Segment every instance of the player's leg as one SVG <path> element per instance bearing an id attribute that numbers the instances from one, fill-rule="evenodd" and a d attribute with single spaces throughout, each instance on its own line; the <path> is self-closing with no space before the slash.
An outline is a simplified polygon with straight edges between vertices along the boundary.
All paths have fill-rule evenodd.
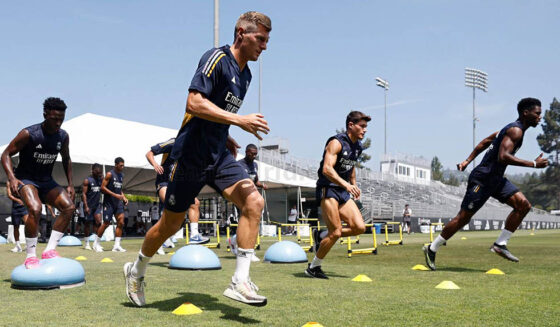
<path id="1" fill-rule="evenodd" d="M 200 201 L 195 197 L 195 202 L 190 206 L 188 210 L 188 214 L 190 229 L 190 236 L 189 243 L 196 244 L 204 244 L 209 242 L 209 238 L 202 236 L 199 232 L 198 227 L 198 223 L 200 215 Z"/>
<path id="2" fill-rule="evenodd" d="M 15 245 L 13 249 L 11 249 L 12 252 L 17 253 L 21 252 L 23 251 L 21 245 L 19 235 L 20 237 L 19 229 L 23 218 L 24 224 L 27 217 L 27 214 L 23 215 L 22 214 L 21 212 L 12 212 L 12 220 L 13 230 Z"/>
<path id="3" fill-rule="evenodd" d="M 100 241 L 107 227 L 110 226 L 112 218 L 114 213 L 114 209 L 112 205 L 107 204 L 102 206 L 102 222 L 98 228 L 97 229 L 97 236 L 95 239 L 94 243 L 93 250 L 97 252 L 103 252 L 103 249 L 101 245 L 100 246 Z"/>
<path id="4" fill-rule="evenodd" d="M 347 226 L 342 228 L 341 237 L 353 236 L 363 234 L 365 231 L 365 224 L 361 213 L 355 202 L 352 200 L 345 203 L 339 206 L 339 211 L 340 219 L 345 222 Z"/>
<path id="5" fill-rule="evenodd" d="M 124 209 L 120 206 L 119 209 L 115 215 L 116 221 L 117 221 L 117 225 L 115 231 L 115 241 L 114 246 L 112 250 L 114 252 L 126 252 L 126 251 L 121 245 L 121 241 L 124 225 Z"/>
<path id="6" fill-rule="evenodd" d="M 39 266 L 39 261 L 36 254 L 36 250 L 38 239 L 38 226 L 41 215 L 42 203 L 39 197 L 37 186 L 31 184 L 27 184 L 19 189 L 19 194 L 28 211 L 28 217 L 25 223 L 26 251 L 26 256 L 25 265 L 27 269 Z"/>
<path id="7" fill-rule="evenodd" d="M 90 231 L 93 221 L 94 220 L 89 218 L 94 216 L 92 214 L 88 214 L 84 219 L 83 223 L 84 225 L 84 241 L 85 245 L 84 249 L 88 250 L 92 250 L 89 239 L 90 233 L 92 231 Z"/>
<path id="8" fill-rule="evenodd" d="M 55 249 L 59 241 L 63 236 L 72 218 L 75 211 L 75 206 L 70 196 L 65 189 L 57 185 L 51 189 L 46 193 L 46 203 L 56 208 L 60 213 L 55 219 L 50 237 L 47 246 L 42 254 L 42 258 L 45 259 L 51 258 L 59 256 Z"/>
<path id="9" fill-rule="evenodd" d="M 168 183 L 164 183 L 158 188 L 157 192 L 159 200 L 160 206 L 160 213 L 163 214 L 163 208 L 164 206 L 167 189 L 167 187 Z M 167 239 L 166 239 L 162 245 L 158 250 L 159 255 L 160 254 L 165 254 L 163 247 L 170 248 L 176 247 L 172 241 L 172 236 Z M 154 224 L 153 223 L 152 227 L 156 225 Z"/>
<path id="10" fill-rule="evenodd" d="M 241 215 L 236 235 L 237 241 L 237 250 L 236 269 L 230 285 L 224 292 L 223 295 L 237 301 L 248 304 L 258 306 L 262 306 L 266 305 L 267 301 L 266 297 L 257 294 L 258 288 L 251 280 L 249 276 L 251 260 L 254 255 L 254 249 L 259 229 L 261 214 L 264 207 L 264 200 L 257 190 L 253 182 L 249 179 L 243 179 L 222 190 L 223 196 L 241 209 Z M 246 176 L 246 173 L 240 172 L 239 176 Z"/>

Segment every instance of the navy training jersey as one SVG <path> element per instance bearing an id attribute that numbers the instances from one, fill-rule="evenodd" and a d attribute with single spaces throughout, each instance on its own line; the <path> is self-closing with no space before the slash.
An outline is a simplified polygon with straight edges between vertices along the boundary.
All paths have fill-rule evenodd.
<path id="1" fill-rule="evenodd" d="M 202 57 L 188 91 L 197 91 L 204 95 L 207 99 L 220 108 L 229 112 L 237 113 L 242 104 L 252 77 L 248 64 L 241 72 L 228 44 L 219 48 L 214 48 L 206 52 Z M 196 167 L 202 168 L 215 163 L 226 149 L 226 142 L 230 125 L 212 122 L 186 113 L 176 139 L 171 155 L 172 159 L 181 159 Z"/>
<path id="2" fill-rule="evenodd" d="M 505 126 L 498 134 L 489 147 L 480 164 L 471 172 L 470 177 L 476 181 L 481 182 L 503 177 L 506 169 L 507 165 L 500 163 L 498 159 L 499 149 L 505 135 L 510 128 L 515 127 L 519 128 L 524 132 L 521 138 L 516 145 L 515 143 L 512 153 L 514 155 L 522 145 L 525 131 L 521 122 L 517 120 Z"/>
<path id="3" fill-rule="evenodd" d="M 122 192 L 122 187 L 124 174 L 122 173 L 117 173 L 114 169 L 110 171 L 111 175 L 111 179 L 109 181 L 107 185 L 107 189 L 108 189 L 119 196 Z M 119 201 L 118 199 L 108 194 L 105 194 L 103 203 L 106 204 L 110 204 L 114 206 L 118 205 Z"/>
<path id="4" fill-rule="evenodd" d="M 247 162 L 245 158 L 239 160 L 238 161 L 254 183 L 257 183 L 259 179 L 258 178 L 258 169 L 257 165 L 255 161 L 251 162 L 252 163 Z"/>
<path id="5" fill-rule="evenodd" d="M 88 183 L 88 188 L 86 193 L 86 197 L 87 203 L 89 208 L 92 209 L 96 208 L 99 204 L 100 203 L 101 191 L 102 178 L 97 179 L 92 176 L 88 176 L 90 177 L 87 177 Z"/>
<path id="6" fill-rule="evenodd" d="M 48 181 L 52 179 L 52 171 L 56 160 L 64 143 L 68 139 L 68 134 L 62 129 L 53 134 L 46 134 L 42 127 L 42 122 L 25 128 L 29 133 L 30 137 L 28 142 L 25 146 L 19 153 L 19 164 L 15 170 L 15 174 L 18 179 L 28 179 L 43 182 Z"/>
<path id="7" fill-rule="evenodd" d="M 326 143 L 325 148 L 318 172 L 317 186 L 333 186 L 340 187 L 340 185 L 332 182 L 322 173 L 325 155 L 327 146 L 331 140 L 336 139 L 341 143 L 342 147 L 341 151 L 337 155 L 336 162 L 333 168 L 334 168 L 337 174 L 344 180 L 349 182 L 353 169 L 356 164 L 358 159 L 361 154 L 363 149 L 360 141 L 353 143 L 346 133 L 340 133 L 329 138 Z"/>
<path id="8" fill-rule="evenodd" d="M 160 164 L 164 170 L 163 176 L 169 176 L 173 162 L 170 156 L 172 150 L 175 143 L 175 138 L 172 138 L 164 142 L 159 143 L 151 147 L 151 150 L 154 155 L 162 155 L 161 163 Z"/>

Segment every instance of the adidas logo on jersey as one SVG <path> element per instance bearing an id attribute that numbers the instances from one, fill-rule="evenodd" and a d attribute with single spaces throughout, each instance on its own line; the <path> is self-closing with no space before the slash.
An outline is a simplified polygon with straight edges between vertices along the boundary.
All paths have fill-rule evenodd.
<path id="1" fill-rule="evenodd" d="M 36 147 L 36 149 L 42 149 L 42 145 L 40 144 L 39 143 Z"/>
<path id="2" fill-rule="evenodd" d="M 235 77 L 236 76 L 234 76 L 231 81 L 235 84 L 236 84 Z"/>

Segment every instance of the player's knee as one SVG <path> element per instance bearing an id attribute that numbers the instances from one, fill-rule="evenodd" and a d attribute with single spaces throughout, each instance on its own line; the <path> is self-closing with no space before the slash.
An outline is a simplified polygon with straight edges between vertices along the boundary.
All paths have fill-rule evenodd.
<path id="1" fill-rule="evenodd" d="M 34 221 L 40 218 L 41 216 L 41 207 L 39 206 L 35 206 L 28 208 L 28 212 L 29 216 L 33 218 L 34 219 L 29 219 Z"/>
<path id="2" fill-rule="evenodd" d="M 243 208 L 243 212 L 248 218 L 260 217 L 263 209 L 264 207 L 264 200 L 262 196 L 257 192 L 252 192 L 247 198 L 245 202 L 245 204 Z"/>
<path id="3" fill-rule="evenodd" d="M 68 203 L 63 209 L 62 207 L 61 213 L 65 215 L 71 215 L 75 212 L 76 208 L 74 204 L 72 203 Z"/>
<path id="4" fill-rule="evenodd" d="M 364 233 L 366 228 L 365 229 L 365 225 L 361 224 L 353 227 L 354 231 L 355 232 L 359 234 L 363 234 Z"/>
<path id="5" fill-rule="evenodd" d="M 520 203 L 518 211 L 519 210 L 524 214 L 526 214 L 531 210 L 532 206 L 528 200 L 526 199 L 525 199 Z"/>
<path id="6" fill-rule="evenodd" d="M 334 240 L 339 239 L 342 235 L 342 228 L 336 228 L 329 233 L 331 238 L 336 239 Z"/>

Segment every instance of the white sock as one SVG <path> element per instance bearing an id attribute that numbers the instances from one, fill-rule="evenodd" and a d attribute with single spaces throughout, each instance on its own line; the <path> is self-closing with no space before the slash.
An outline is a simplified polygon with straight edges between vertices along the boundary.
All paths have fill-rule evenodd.
<path id="1" fill-rule="evenodd" d="M 238 248 L 236 264 L 236 269 L 233 278 L 235 283 L 241 283 L 247 281 L 249 277 L 250 266 L 251 262 L 251 258 L 254 254 L 254 249 L 246 249 Z"/>
<path id="2" fill-rule="evenodd" d="M 85 236 L 87 237 L 84 237 L 84 241 L 87 247 L 88 245 L 89 247 L 90 240 L 89 242 L 89 237 Z"/>
<path id="3" fill-rule="evenodd" d="M 438 252 L 437 251 L 442 244 L 446 242 L 446 240 L 440 235 L 438 235 L 436 239 L 431 243 L 430 250 L 434 252 Z"/>
<path id="4" fill-rule="evenodd" d="M 320 234 L 320 238 L 323 239 L 328 235 L 328 230 L 324 230 L 326 231 L 322 231 Z"/>
<path id="5" fill-rule="evenodd" d="M 147 267 L 148 264 L 151 258 L 151 257 L 144 256 L 140 250 L 137 258 L 133 265 L 132 269 L 131 270 L 131 275 L 138 278 L 140 277 L 144 277 Z"/>
<path id="6" fill-rule="evenodd" d="M 115 241 L 114 248 L 116 248 L 120 247 L 121 237 L 115 237 Z"/>
<path id="7" fill-rule="evenodd" d="M 503 229 L 496 242 L 495 243 L 499 245 L 507 245 L 508 242 L 513 233 L 513 232 Z"/>
<path id="8" fill-rule="evenodd" d="M 316 256 L 315 256 L 312 261 L 310 265 L 310 268 L 315 268 L 313 267 L 321 266 L 323 259 L 320 259 Z"/>
<path id="9" fill-rule="evenodd" d="M 191 231 L 191 237 L 193 237 L 199 234 L 198 225 L 198 223 L 190 223 Z"/>
<path id="10" fill-rule="evenodd" d="M 45 247 L 45 252 L 47 251 L 54 250 L 58 244 L 59 240 L 63 237 L 64 233 L 58 231 L 52 230 L 51 235 L 48 242 L 46 249 Z"/>
<path id="11" fill-rule="evenodd" d="M 21 249 L 21 245 L 19 240 L 17 241 L 16 242 L 16 247 L 19 249 Z"/>
<path id="12" fill-rule="evenodd" d="M 34 238 L 26 237 L 26 248 L 27 258 L 32 257 L 36 257 L 36 248 L 38 240 L 38 238 L 36 237 Z"/>
<path id="13" fill-rule="evenodd" d="M 97 234 L 93 234 L 95 235 L 94 238 L 94 242 L 93 246 L 95 247 L 99 246 L 99 236 L 98 238 Z"/>

